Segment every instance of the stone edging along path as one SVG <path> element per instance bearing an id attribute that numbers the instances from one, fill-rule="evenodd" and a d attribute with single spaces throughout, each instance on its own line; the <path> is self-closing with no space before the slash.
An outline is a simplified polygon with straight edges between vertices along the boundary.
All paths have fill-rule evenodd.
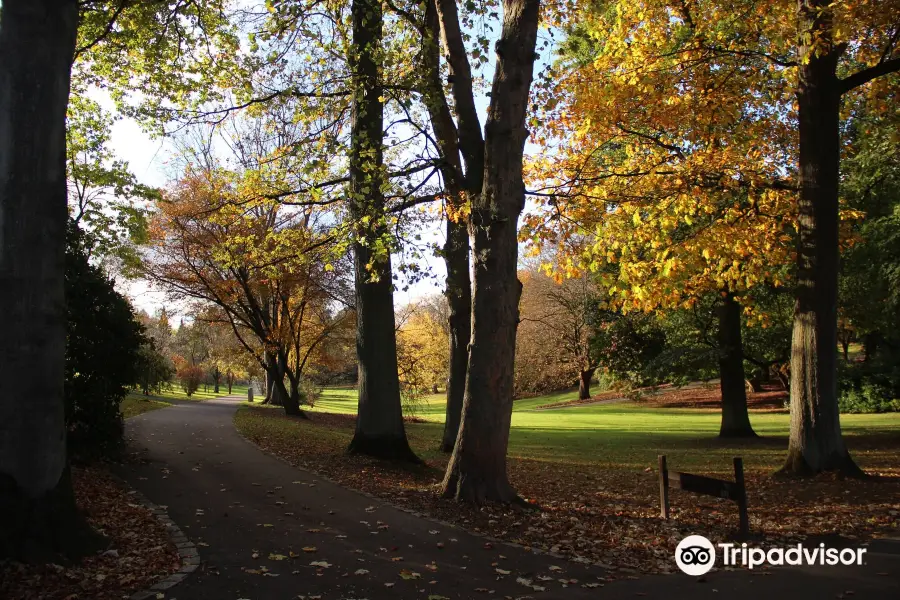
<path id="1" fill-rule="evenodd" d="M 132 489 L 128 493 L 135 498 L 145 507 L 152 512 L 159 522 L 165 526 L 169 539 L 175 546 L 183 566 L 176 572 L 157 582 L 148 588 L 133 593 L 128 600 L 146 600 L 155 599 L 156 595 L 175 586 L 196 570 L 200 563 L 199 553 L 194 543 L 190 541 L 180 528 L 168 515 L 164 507 L 154 504 L 139 492 Z"/>

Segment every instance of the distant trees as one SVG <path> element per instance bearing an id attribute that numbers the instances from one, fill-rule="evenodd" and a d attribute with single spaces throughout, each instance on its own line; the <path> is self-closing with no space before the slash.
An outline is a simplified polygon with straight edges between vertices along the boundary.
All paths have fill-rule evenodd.
<path id="1" fill-rule="evenodd" d="M 184 176 L 167 192 L 154 213 L 144 275 L 174 296 L 197 301 L 201 310 L 194 327 L 205 322 L 207 330 L 203 337 L 202 361 L 209 361 L 213 374 L 221 374 L 223 361 L 231 351 L 226 348 L 216 349 L 211 339 L 224 334 L 217 328 L 225 327 L 245 352 L 252 356 L 267 374 L 267 400 L 284 407 L 287 414 L 302 415 L 301 378 L 310 358 L 331 330 L 340 326 L 335 320 L 347 295 L 344 272 L 334 268 L 341 261 L 327 210 L 318 208 L 317 203 L 304 206 L 290 206 L 280 199 L 271 197 L 271 189 L 283 189 L 285 173 L 277 162 L 266 159 L 276 141 L 263 138 L 262 128 L 248 127 L 248 137 L 235 145 L 242 168 L 230 171 L 210 155 L 197 154 L 190 158 Z M 192 365 L 201 364 L 189 343 L 181 354 Z"/>
<path id="2" fill-rule="evenodd" d="M 597 324 L 601 291 L 589 275 L 557 281 L 542 272 L 536 264 L 522 274 L 523 288 L 520 310 L 520 331 L 517 337 L 517 383 L 524 383 L 523 378 L 532 380 L 533 391 L 546 390 L 548 384 L 556 389 L 578 384 L 580 400 L 590 398 L 591 380 L 601 363 L 592 342 Z M 560 371 L 565 373 L 565 385 L 559 386 Z M 547 383 L 539 384 L 540 379 Z"/>
<path id="3" fill-rule="evenodd" d="M 175 372 L 173 363 L 169 358 L 157 349 L 155 342 L 148 337 L 140 348 L 136 360 L 137 382 L 139 388 L 144 395 L 161 392 L 164 385 L 170 383 Z"/>
<path id="4" fill-rule="evenodd" d="M 424 298 L 401 309 L 398 313 L 398 368 L 401 390 L 405 407 L 414 406 L 423 395 L 430 393 L 437 393 L 439 388 L 447 385 L 449 353 L 449 328 L 447 318 L 446 299 L 441 296 Z"/>

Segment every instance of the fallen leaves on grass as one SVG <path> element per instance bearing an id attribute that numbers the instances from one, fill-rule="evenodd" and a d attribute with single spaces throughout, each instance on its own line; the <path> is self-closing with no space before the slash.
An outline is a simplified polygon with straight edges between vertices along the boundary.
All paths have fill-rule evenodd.
<path id="1" fill-rule="evenodd" d="M 176 550 L 169 542 L 165 528 L 149 510 L 138 504 L 131 494 L 105 471 L 99 468 L 72 467 L 72 479 L 76 502 L 93 528 L 107 538 L 109 549 L 71 566 L 49 565 L 37 566 L 6 562 L 0 562 L 0 598 L 14 598 L 18 600 L 50 600 L 70 598 L 74 599 L 109 600 L 122 598 L 139 589 L 145 588 L 180 568 L 180 562 Z"/>

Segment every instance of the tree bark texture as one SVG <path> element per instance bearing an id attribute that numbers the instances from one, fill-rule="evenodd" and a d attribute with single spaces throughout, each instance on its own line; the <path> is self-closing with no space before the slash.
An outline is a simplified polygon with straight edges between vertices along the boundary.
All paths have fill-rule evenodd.
<path id="1" fill-rule="evenodd" d="M 851 473 L 859 473 L 844 444 L 841 432 L 836 384 L 838 263 L 839 259 L 838 232 L 839 216 L 838 199 L 840 144 L 839 124 L 841 91 L 836 71 L 840 51 L 832 42 L 832 19 L 827 0 L 798 0 L 800 63 L 797 96 L 799 116 L 799 240 L 797 256 L 797 282 L 792 341 L 791 374 L 791 423 L 788 454 L 783 473 L 799 475 L 835 470 Z"/>
<path id="2" fill-rule="evenodd" d="M 449 309 L 449 359 L 446 398 L 445 424 L 440 449 L 451 453 L 458 433 L 464 397 L 468 358 L 468 348 L 471 332 L 471 290 L 468 225 L 467 220 L 461 213 L 467 198 L 480 192 L 483 173 L 483 149 L 477 116 L 460 120 L 460 125 L 475 128 L 475 135 L 465 136 L 476 149 L 467 153 L 466 171 L 472 176 L 466 177 L 460 157 L 459 133 L 444 93 L 440 70 L 440 38 L 441 32 L 437 4 L 440 0 L 426 3 L 425 16 L 426 34 L 422 53 L 425 73 L 426 104 L 443 161 L 442 171 L 447 199 L 446 241 L 442 252 L 447 272 L 445 293 Z"/>
<path id="3" fill-rule="evenodd" d="M 77 514 L 66 467 L 66 438 L 63 395 L 66 325 L 64 290 L 64 259 L 67 212 L 65 146 L 65 118 L 77 29 L 78 12 L 75 0 L 4 0 L 0 32 L 0 333 L 0 509 L 0 556 L 34 560 L 90 550 L 82 542 L 92 536 Z"/>
<path id="4" fill-rule="evenodd" d="M 348 452 L 400 460 L 418 461 L 407 441 L 403 420 L 398 371 L 393 298 L 393 286 L 390 251 L 377 249 L 388 237 L 382 184 L 384 180 L 383 159 L 383 87 L 379 70 L 382 55 L 383 15 L 380 0 L 353 0 L 351 7 L 353 38 L 351 64 L 353 93 L 350 160 L 350 213 L 357 232 L 354 248 L 354 261 L 357 319 L 358 392 L 358 413 L 355 433 Z"/>
<path id="5" fill-rule="evenodd" d="M 475 503 L 487 501 L 511 502 L 519 498 L 508 480 L 506 458 L 512 407 L 516 332 L 521 284 L 517 278 L 518 251 L 517 222 L 526 200 L 522 171 L 524 145 L 528 135 L 525 122 L 534 61 L 540 0 L 505 0 L 502 31 L 496 46 L 497 59 L 485 134 L 484 183 L 482 193 L 473 198 L 470 224 L 474 261 L 473 325 L 461 426 L 442 486 L 444 496 Z"/>
<path id="6" fill-rule="evenodd" d="M 719 437 L 757 437 L 749 420 L 741 327 L 741 308 L 730 292 L 716 308 L 718 319 L 718 341 L 720 384 L 722 411 Z"/>

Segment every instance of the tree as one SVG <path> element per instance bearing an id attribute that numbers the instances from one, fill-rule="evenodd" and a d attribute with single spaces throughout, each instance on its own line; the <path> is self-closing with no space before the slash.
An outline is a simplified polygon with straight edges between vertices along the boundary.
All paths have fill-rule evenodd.
<path id="1" fill-rule="evenodd" d="M 449 329 L 444 308 L 446 300 L 442 297 L 424 299 L 405 307 L 398 312 L 399 325 L 397 334 L 398 346 L 398 366 L 402 392 L 406 390 L 414 390 L 413 395 L 418 397 L 428 393 L 437 393 L 438 387 L 446 385 L 449 347 L 448 340 Z"/>
<path id="2" fill-rule="evenodd" d="M 69 205 L 70 213 L 76 225 L 88 234 L 85 240 L 91 258 L 118 262 L 116 266 L 128 272 L 134 268 L 138 260 L 136 245 L 146 241 L 146 204 L 158 196 L 158 191 L 139 183 L 125 162 L 116 160 L 108 146 L 113 122 L 112 117 L 104 112 L 98 103 L 82 95 L 74 94 L 68 106 L 67 129 L 67 170 Z"/>
<path id="3" fill-rule="evenodd" d="M 589 399 L 591 380 L 600 363 L 591 342 L 595 334 L 596 315 L 599 302 L 599 291 L 589 275 L 566 279 L 558 283 L 533 266 L 523 279 L 523 287 L 520 322 L 537 324 L 537 343 L 553 349 L 569 367 L 570 375 L 567 383 L 577 382 L 579 389 L 579 399 Z"/>
<path id="4" fill-rule="evenodd" d="M 349 212 L 357 229 L 353 245 L 356 288 L 358 379 L 359 399 L 355 433 L 349 447 L 349 452 L 402 460 L 418 461 L 409 446 L 404 429 L 398 375 L 391 261 L 383 187 L 385 183 L 383 156 L 383 102 L 384 86 L 380 69 L 383 33 L 383 13 L 379 0 L 352 0 L 351 9 L 353 36 L 353 53 L 351 58 L 352 100 L 351 147 L 349 161 Z"/>
<path id="5" fill-rule="evenodd" d="M 442 485 L 443 495 L 461 500 L 478 503 L 488 500 L 508 502 L 518 498 L 508 479 L 506 459 L 514 386 L 515 339 L 521 283 L 517 280 L 518 246 L 518 219 L 526 201 L 522 167 L 525 141 L 528 135 L 525 122 L 535 54 L 540 1 L 536 0 L 504 0 L 503 5 L 503 25 L 497 45 L 497 58 L 484 139 L 484 179 L 482 191 L 471 200 L 470 234 L 473 241 L 474 275 L 471 340 L 461 425 Z M 460 30 L 454 2 L 442 2 L 438 6 L 444 33 Z M 450 46 L 451 61 L 468 61 L 467 56 Z M 441 11 L 452 3 L 453 11 Z M 465 103 L 473 104 L 470 93 Z"/>
<path id="6" fill-rule="evenodd" d="M 65 117 L 78 20 L 76 2 L 65 0 L 4 0 L 0 25 L 0 165 L 0 325 L 4 338 L 0 360 L 0 556 L 33 560 L 52 559 L 59 554 L 74 556 L 93 551 L 96 541 L 76 511 L 66 460 L 65 412 L 64 408 L 65 344 L 64 260 L 66 221 L 65 146 Z"/>
<path id="7" fill-rule="evenodd" d="M 472 298 L 469 255 L 468 214 L 470 199 L 480 193 L 483 184 L 484 148 L 479 119 L 474 104 L 472 73 L 459 24 L 458 9 L 455 1 L 427 0 L 420 29 L 422 42 L 421 57 L 422 66 L 420 87 L 442 161 L 441 170 L 447 200 L 446 213 L 446 241 L 442 251 L 447 272 L 445 292 L 448 310 L 447 322 L 449 331 L 448 368 L 445 423 L 440 449 L 444 452 L 452 452 L 460 428 L 468 365 L 468 347 L 470 339 Z M 456 123 L 447 99 L 441 73 L 440 48 L 441 38 L 447 48 L 448 74 L 456 110 Z"/>
<path id="8" fill-rule="evenodd" d="M 594 93 L 582 95 L 586 111 L 602 117 L 588 128 L 588 137 L 607 127 L 615 135 L 604 135 L 580 150 L 615 155 L 620 138 L 643 139 L 642 152 L 629 155 L 635 168 L 601 170 L 588 175 L 601 189 L 607 180 L 621 188 L 626 183 L 661 181 L 663 192 L 656 195 L 659 207 L 675 206 L 687 200 L 687 190 L 729 191 L 734 198 L 747 194 L 754 198 L 750 213 L 787 216 L 796 229 L 799 249 L 796 255 L 797 300 L 791 370 L 792 434 L 785 472 L 798 473 L 837 469 L 858 473 L 841 440 L 835 385 L 836 293 L 839 218 L 838 187 L 841 97 L 861 94 L 882 95 L 889 79 L 879 78 L 900 68 L 896 45 L 897 2 L 875 8 L 866 2 L 798 2 L 795 6 L 774 0 L 747 3 L 685 2 L 610 3 L 603 11 L 586 10 L 580 13 L 598 52 L 595 60 L 578 64 L 566 80 L 575 90 L 593 87 Z M 798 208 L 776 211 L 779 198 L 799 198 Z M 594 194 L 599 203 L 618 203 L 631 197 L 627 192 L 620 197 Z M 572 112 L 555 122 L 572 123 Z M 662 160 L 641 162 L 639 158 L 653 155 Z M 578 161 L 571 162 L 569 173 L 578 172 Z M 651 216 L 635 210 L 634 220 Z"/>
<path id="9" fill-rule="evenodd" d="M 158 350 L 155 343 L 152 339 L 148 339 L 140 348 L 135 363 L 135 368 L 137 372 L 137 383 L 139 388 L 144 395 L 148 395 L 152 392 L 157 394 L 161 393 L 163 386 L 170 382 L 175 373 L 174 367 L 170 359 Z"/>
<path id="10" fill-rule="evenodd" d="M 266 372 L 271 391 L 266 400 L 284 407 L 287 413 L 303 417 L 299 404 L 299 378 L 312 340 L 303 341 L 311 331 L 311 318 L 326 303 L 339 300 L 342 281 L 331 263 L 336 250 L 331 213 L 315 205 L 293 207 L 270 195 L 270 189 L 283 189 L 286 166 L 278 149 L 286 146 L 291 133 L 280 129 L 271 137 L 262 137 L 266 130 L 258 122 L 251 127 L 247 138 L 233 138 L 231 147 L 237 149 L 240 169 L 227 169 L 209 154 L 191 157 L 184 175 L 158 204 L 151 228 L 151 242 L 144 268 L 145 276 L 177 297 L 192 299 L 203 309 L 215 308 L 214 320 L 227 326 L 241 345 Z"/>

